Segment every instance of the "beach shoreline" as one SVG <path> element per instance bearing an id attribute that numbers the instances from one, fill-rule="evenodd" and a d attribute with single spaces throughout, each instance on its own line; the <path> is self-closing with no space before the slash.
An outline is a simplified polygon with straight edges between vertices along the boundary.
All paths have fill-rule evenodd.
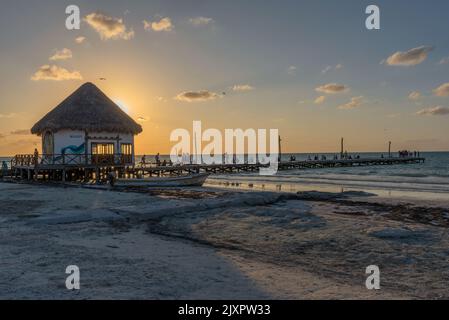
<path id="1" fill-rule="evenodd" d="M 168 190 L 153 190 L 147 193 L 126 192 L 7 183 L 0 183 L 1 223 L 2 235 L 0 250 L 3 258 L 1 266 L 0 299 L 309 299 L 389 299 L 447 298 L 449 294 L 441 280 L 449 271 L 446 265 L 449 221 L 448 207 L 431 208 L 411 203 L 387 203 L 378 198 L 362 193 L 337 194 L 318 192 L 291 193 L 250 191 L 203 187 Z M 75 292 L 65 289 L 65 268 L 69 265 L 78 265 L 81 271 L 81 290 Z M 382 273 L 381 290 L 366 290 L 365 267 L 378 264 Z"/>

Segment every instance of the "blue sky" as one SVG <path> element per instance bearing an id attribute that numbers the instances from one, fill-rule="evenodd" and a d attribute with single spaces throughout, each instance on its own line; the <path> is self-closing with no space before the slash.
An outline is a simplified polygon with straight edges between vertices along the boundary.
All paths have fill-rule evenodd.
<path id="1" fill-rule="evenodd" d="M 19 149 L 31 148 L 37 141 L 31 137 L 13 135 L 13 130 L 25 130 L 85 81 L 93 81 L 112 98 L 120 101 L 134 118 L 142 118 L 145 132 L 137 140 L 141 152 L 169 151 L 169 131 L 181 127 L 189 128 L 193 120 L 202 120 L 206 127 L 229 128 L 278 128 L 287 142 L 286 151 L 316 152 L 337 150 L 339 137 L 345 136 L 353 151 L 382 150 L 390 139 L 397 148 L 437 150 L 449 150 L 448 108 L 449 98 L 433 91 L 449 81 L 449 63 L 439 63 L 449 56 L 449 1 L 299 1 L 231 1 L 113 1 L 2 1 L 0 16 L 1 67 L 0 99 L 0 153 L 13 153 Z M 84 21 L 79 31 L 65 30 L 65 7 L 70 4 L 79 5 L 83 17 L 95 12 L 119 19 L 135 35 L 130 39 L 101 39 L 96 29 Z M 34 81 L 30 79 L 42 65 L 56 65 L 70 71 L 77 70 L 83 79 L 59 81 L 45 80 Z M 424 46 L 433 49 L 425 54 L 425 59 L 416 65 L 402 66 L 380 63 L 397 52 L 405 52 Z M 381 30 L 369 31 L 365 28 L 365 8 L 370 4 L 379 5 L 381 12 Z M 188 102 L 176 99 L 182 92 L 213 92 L 220 98 Z M 168 31 L 145 30 L 143 21 L 157 22 L 169 17 L 173 28 Z M 317 87 L 333 83 L 340 84 L 350 89 L 334 94 L 318 92 Z M 63 47 L 69 49 L 74 56 L 69 59 L 53 62 L 48 58 Z M 196 26 L 190 20 L 199 17 L 211 19 L 209 23 Z M 82 44 L 75 44 L 74 39 L 80 36 L 87 38 Z M 241 85 L 252 90 L 233 91 L 234 86 Z M 407 98 L 414 91 L 419 92 L 418 99 Z M 338 108 L 349 103 L 355 99 L 351 109 Z M 105 76 L 108 80 L 100 83 L 97 78 Z"/>

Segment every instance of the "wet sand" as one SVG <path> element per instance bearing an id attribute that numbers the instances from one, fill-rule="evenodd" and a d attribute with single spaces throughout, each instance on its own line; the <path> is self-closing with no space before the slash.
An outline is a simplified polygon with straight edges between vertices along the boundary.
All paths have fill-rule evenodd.
<path id="1" fill-rule="evenodd" d="M 444 204 L 428 206 L 424 203 L 396 202 L 355 193 L 340 194 L 312 193 L 291 194 L 200 188 L 177 190 L 155 190 L 141 193 L 0 183 L 0 299 L 279 299 L 390 299 L 449 298 L 449 291 L 446 285 L 449 275 L 449 239 L 447 233 L 449 210 Z M 65 267 L 77 264 L 81 273 L 81 291 L 70 291 L 65 288 Z M 381 291 L 367 290 L 365 268 L 370 265 L 379 265 L 381 272 Z"/>

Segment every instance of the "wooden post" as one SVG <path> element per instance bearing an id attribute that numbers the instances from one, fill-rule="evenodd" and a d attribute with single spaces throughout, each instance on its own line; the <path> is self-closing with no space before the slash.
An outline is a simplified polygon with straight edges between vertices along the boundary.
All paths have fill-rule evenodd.
<path id="1" fill-rule="evenodd" d="M 96 166 L 95 173 L 96 184 L 99 184 L 100 180 L 99 174 L 100 174 L 98 166 L 97 168 Z"/>
<path id="2" fill-rule="evenodd" d="M 343 159 L 344 149 L 344 139 L 342 136 L 341 141 L 341 146 L 340 159 Z"/>
<path id="3" fill-rule="evenodd" d="M 388 150 L 389 158 L 391 158 L 391 141 L 389 141 L 389 146 Z"/>
<path id="4" fill-rule="evenodd" d="M 278 149 L 279 147 L 278 152 L 279 152 L 278 161 L 280 163 L 282 158 L 282 154 L 281 143 L 282 139 L 281 141 L 281 137 L 279 134 L 278 139 Z"/>
<path id="5" fill-rule="evenodd" d="M 85 163 L 87 166 L 89 162 L 88 159 L 88 144 L 89 134 L 87 130 L 85 130 L 85 137 L 84 141 L 85 147 L 84 145 L 85 151 Z"/>

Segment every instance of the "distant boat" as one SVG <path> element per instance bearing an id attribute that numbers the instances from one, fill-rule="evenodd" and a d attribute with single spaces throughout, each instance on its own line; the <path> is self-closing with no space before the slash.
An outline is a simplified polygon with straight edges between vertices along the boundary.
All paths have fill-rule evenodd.
<path id="1" fill-rule="evenodd" d="M 210 174 L 206 173 L 201 173 L 199 174 L 195 174 L 182 176 L 172 177 L 165 177 L 133 179 L 118 179 L 114 181 L 114 186 L 123 187 L 135 187 L 133 186 L 142 187 L 175 187 L 198 186 L 202 186 Z"/>

